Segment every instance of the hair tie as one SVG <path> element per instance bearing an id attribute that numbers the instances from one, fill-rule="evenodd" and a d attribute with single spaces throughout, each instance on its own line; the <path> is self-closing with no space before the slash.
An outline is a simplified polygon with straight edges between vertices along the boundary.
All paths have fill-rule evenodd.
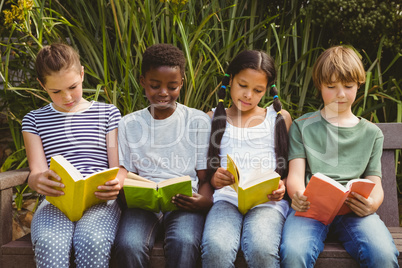
<path id="1" fill-rule="evenodd" d="M 221 88 L 226 89 L 226 86 L 225 85 L 221 85 Z"/>
<path id="2" fill-rule="evenodd" d="M 278 110 L 277 115 L 281 114 L 281 111 L 279 111 Z"/>
<path id="3" fill-rule="evenodd" d="M 224 102 L 224 100 L 223 99 L 219 99 L 219 102 Z"/>
<path id="4" fill-rule="evenodd" d="M 277 86 L 275 85 L 274 83 L 271 87 L 272 88 Z"/>
<path id="5" fill-rule="evenodd" d="M 277 97 L 278 99 L 278 95 L 274 95 L 273 97 L 274 101 Z"/>
<path id="6" fill-rule="evenodd" d="M 224 76 L 229 77 L 230 77 L 230 75 L 226 73 L 225 74 Z"/>

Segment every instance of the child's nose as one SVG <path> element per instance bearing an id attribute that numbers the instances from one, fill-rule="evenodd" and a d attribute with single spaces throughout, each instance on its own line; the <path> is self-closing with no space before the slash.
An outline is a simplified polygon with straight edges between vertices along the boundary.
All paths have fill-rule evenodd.
<path id="1" fill-rule="evenodd" d="M 168 91 L 167 88 L 163 87 L 161 87 L 159 94 L 161 96 L 166 96 Z"/>
<path id="2" fill-rule="evenodd" d="M 338 97 L 344 97 L 345 95 L 345 90 L 342 86 L 338 91 Z"/>
<path id="3" fill-rule="evenodd" d="M 67 92 L 63 92 L 62 94 L 62 98 L 65 100 L 67 100 L 71 99 L 71 94 L 70 94 Z"/>
<path id="4" fill-rule="evenodd" d="M 244 93 L 244 97 L 249 98 L 247 99 L 251 98 L 252 94 L 252 91 L 250 89 L 246 89 Z"/>

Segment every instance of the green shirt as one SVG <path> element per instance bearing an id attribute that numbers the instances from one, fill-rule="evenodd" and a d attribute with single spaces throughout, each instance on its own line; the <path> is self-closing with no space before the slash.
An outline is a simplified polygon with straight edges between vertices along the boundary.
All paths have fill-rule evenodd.
<path id="1" fill-rule="evenodd" d="M 289 160 L 300 158 L 306 158 L 306 186 L 312 174 L 319 172 L 324 174 L 334 179 L 344 185 L 350 180 L 356 178 L 363 178 L 367 176 L 372 175 L 381 177 L 381 157 L 384 137 L 380 129 L 374 124 L 363 118 L 359 118 L 360 122 L 356 125 L 352 127 L 338 127 L 331 124 L 322 117 L 320 111 L 311 113 L 307 113 L 293 122 L 289 132 L 290 139 L 289 152 Z"/>

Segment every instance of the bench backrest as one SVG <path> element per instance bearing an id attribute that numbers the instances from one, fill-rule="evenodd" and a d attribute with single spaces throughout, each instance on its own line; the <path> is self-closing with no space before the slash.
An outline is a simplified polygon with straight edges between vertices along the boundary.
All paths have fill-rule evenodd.
<path id="1" fill-rule="evenodd" d="M 381 123 L 377 124 L 384 134 L 384 140 L 383 153 L 381 161 L 382 167 L 382 184 L 384 191 L 384 200 L 377 212 L 381 218 L 388 227 L 399 227 L 398 195 L 396 182 L 395 163 L 395 149 L 402 149 L 402 123 Z"/>

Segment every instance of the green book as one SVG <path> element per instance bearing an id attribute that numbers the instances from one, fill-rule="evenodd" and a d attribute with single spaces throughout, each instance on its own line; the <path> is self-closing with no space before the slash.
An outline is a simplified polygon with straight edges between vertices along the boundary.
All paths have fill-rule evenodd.
<path id="1" fill-rule="evenodd" d="M 123 188 L 126 201 L 128 208 L 140 208 L 155 212 L 164 212 L 176 210 L 179 208 L 171 202 L 173 196 L 180 194 L 188 196 L 192 196 L 191 178 L 188 176 L 174 178 L 165 180 L 161 182 L 157 183 L 144 178 L 133 173 L 129 173 L 125 180 Z"/>

